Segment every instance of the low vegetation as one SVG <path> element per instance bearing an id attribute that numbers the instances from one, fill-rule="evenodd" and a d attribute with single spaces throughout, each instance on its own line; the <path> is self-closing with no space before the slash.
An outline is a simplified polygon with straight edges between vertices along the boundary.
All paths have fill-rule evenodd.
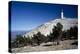
<path id="1" fill-rule="evenodd" d="M 50 34 L 50 35 L 45 36 L 42 34 L 41 33 L 41 32 L 36 33 L 38 34 L 34 34 L 32 38 L 28 36 L 28 37 L 23 36 L 25 37 L 20 36 L 22 35 L 17 35 L 15 40 L 12 42 L 11 43 L 12 48 L 17 48 L 29 45 L 34 46 L 42 44 L 40 43 L 52 42 L 56 41 L 58 43 L 55 45 L 59 45 L 59 41 L 69 40 L 74 39 L 72 40 L 76 39 L 77 41 L 78 37 L 78 28 L 76 26 L 72 27 L 68 30 L 64 31 L 62 31 L 63 27 L 64 26 L 60 23 L 57 23 L 56 26 L 54 26 L 51 33 Z M 76 42 L 72 44 L 77 44 L 79 42 Z"/>

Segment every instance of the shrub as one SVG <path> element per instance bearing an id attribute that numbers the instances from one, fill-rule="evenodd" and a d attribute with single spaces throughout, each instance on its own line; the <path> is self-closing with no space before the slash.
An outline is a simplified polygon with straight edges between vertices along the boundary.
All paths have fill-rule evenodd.
<path id="1" fill-rule="evenodd" d="M 39 31 L 36 35 L 35 33 L 32 38 L 35 44 L 36 43 L 38 45 L 40 45 L 43 41 L 44 43 L 45 38 L 44 34 L 43 36 Z"/>

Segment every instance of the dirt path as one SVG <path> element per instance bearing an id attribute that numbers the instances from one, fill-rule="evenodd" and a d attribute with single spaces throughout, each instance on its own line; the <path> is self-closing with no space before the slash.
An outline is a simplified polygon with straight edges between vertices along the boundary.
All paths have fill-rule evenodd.
<path id="1" fill-rule="evenodd" d="M 64 41 L 60 41 L 60 45 L 56 45 L 48 46 L 43 46 L 43 45 L 48 43 L 44 43 L 39 46 L 31 47 L 33 46 L 27 46 L 19 48 L 12 49 L 12 52 L 31 52 L 44 51 L 49 51 L 58 50 L 62 50 L 73 49 L 77 49 L 79 47 L 76 45 L 72 45 L 70 44 L 76 41 L 77 40 L 66 40 Z M 49 43 L 50 44 L 52 44 L 52 42 Z"/>

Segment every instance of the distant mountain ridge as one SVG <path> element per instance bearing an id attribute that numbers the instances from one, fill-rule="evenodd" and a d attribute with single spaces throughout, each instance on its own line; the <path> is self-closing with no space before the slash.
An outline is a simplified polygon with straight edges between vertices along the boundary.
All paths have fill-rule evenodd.
<path id="1" fill-rule="evenodd" d="M 22 35 L 28 32 L 29 31 L 12 31 L 11 34 L 11 38 L 14 39 L 16 38 L 16 35 Z"/>
<path id="2" fill-rule="evenodd" d="M 76 18 L 65 18 L 63 19 L 56 19 L 45 23 L 32 30 L 31 31 L 24 34 L 22 35 L 28 37 L 28 36 L 32 37 L 33 35 L 39 33 L 37 32 L 42 32 L 40 33 L 46 36 L 49 35 L 52 31 L 53 27 L 58 23 L 61 23 L 63 25 L 63 29 L 61 30 L 66 30 L 71 28 L 69 27 L 78 26 L 78 19 Z"/>

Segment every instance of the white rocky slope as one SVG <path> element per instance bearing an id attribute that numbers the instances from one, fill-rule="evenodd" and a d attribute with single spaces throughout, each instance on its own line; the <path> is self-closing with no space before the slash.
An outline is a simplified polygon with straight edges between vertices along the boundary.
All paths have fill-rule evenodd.
<path id="1" fill-rule="evenodd" d="M 56 19 L 49 22 L 45 23 L 41 25 L 29 32 L 24 34 L 23 36 L 29 37 L 27 36 L 31 37 L 38 32 L 42 32 L 40 33 L 46 36 L 51 33 L 49 32 L 52 32 L 52 28 L 58 23 L 61 23 L 63 26 L 63 30 L 66 30 L 71 28 L 69 27 L 78 26 L 78 19 L 73 18 L 75 19 L 71 18 L 67 18 L 63 19 Z"/>

